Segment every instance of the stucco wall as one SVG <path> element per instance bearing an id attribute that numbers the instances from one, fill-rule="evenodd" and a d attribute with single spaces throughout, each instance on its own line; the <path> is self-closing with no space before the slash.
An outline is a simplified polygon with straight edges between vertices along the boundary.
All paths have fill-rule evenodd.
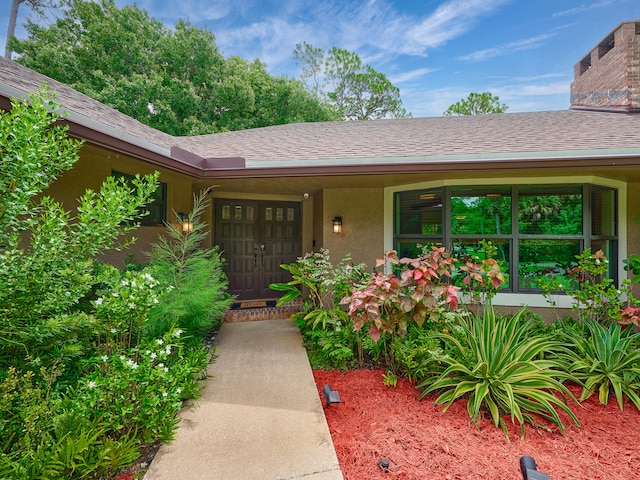
<path id="1" fill-rule="evenodd" d="M 64 172 L 46 193 L 50 195 L 63 204 L 66 209 L 73 211 L 77 206 L 77 199 L 84 194 L 87 189 L 98 190 L 106 178 L 111 175 L 113 170 L 129 174 L 148 174 L 160 170 L 160 181 L 167 184 L 167 221 L 175 221 L 173 211 L 190 211 L 192 203 L 192 180 L 188 177 L 169 170 L 158 168 L 135 159 L 114 153 L 91 145 L 83 145 L 80 154 L 80 158 L 70 171 Z M 111 263 L 118 267 L 122 267 L 125 257 L 130 253 L 135 254 L 138 260 L 142 262 L 147 261 L 143 253 L 149 249 L 148 245 L 155 242 L 158 235 L 165 231 L 165 227 L 147 226 L 142 226 L 128 237 L 134 236 L 138 239 L 131 248 L 118 252 L 110 252 L 101 257 L 101 260 Z"/>
<path id="2" fill-rule="evenodd" d="M 323 239 L 325 225 L 324 218 L 324 196 L 322 192 L 320 192 L 314 195 L 313 212 L 313 228 L 312 251 L 318 251 L 324 247 L 324 237 Z"/>
<path id="3" fill-rule="evenodd" d="M 322 227 L 323 231 L 323 247 L 329 251 L 333 264 L 338 262 L 349 252 L 354 263 L 366 263 L 369 268 L 375 267 L 375 259 L 383 255 L 383 226 L 384 192 L 382 188 L 352 188 L 348 189 L 325 189 L 323 199 Z M 343 225 L 341 234 L 334 234 L 332 230 L 332 219 L 336 216 L 341 216 Z"/>

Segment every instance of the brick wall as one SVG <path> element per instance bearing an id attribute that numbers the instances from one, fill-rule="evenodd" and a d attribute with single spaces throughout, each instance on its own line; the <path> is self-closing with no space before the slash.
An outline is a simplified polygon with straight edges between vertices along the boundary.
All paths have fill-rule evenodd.
<path id="1" fill-rule="evenodd" d="M 612 32 L 608 35 L 579 62 L 574 67 L 574 81 L 571 85 L 571 107 L 617 108 L 628 110 L 640 109 L 640 22 L 623 22 Z"/>

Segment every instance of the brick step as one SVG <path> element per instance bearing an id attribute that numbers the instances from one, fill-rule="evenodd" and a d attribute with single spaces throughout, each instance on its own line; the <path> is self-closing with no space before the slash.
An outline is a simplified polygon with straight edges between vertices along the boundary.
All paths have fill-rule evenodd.
<path id="1" fill-rule="evenodd" d="M 228 323 L 265 320 L 288 319 L 294 314 L 302 310 L 302 302 L 299 300 L 288 303 L 280 307 L 275 307 L 275 300 L 253 300 L 237 302 L 225 313 L 223 321 Z"/>

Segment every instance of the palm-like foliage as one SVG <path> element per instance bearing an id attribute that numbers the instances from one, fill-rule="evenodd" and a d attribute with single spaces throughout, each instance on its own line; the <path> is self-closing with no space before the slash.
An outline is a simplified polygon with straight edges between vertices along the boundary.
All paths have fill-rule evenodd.
<path id="1" fill-rule="evenodd" d="M 570 365 L 569 372 L 584 385 L 580 400 L 588 398 L 598 389 L 600 403 L 607 405 L 611 389 L 615 394 L 619 408 L 623 410 L 623 396 L 626 395 L 640 410 L 640 333 L 634 333 L 632 329 L 622 330 L 621 325 L 613 323 L 607 327 L 594 321 L 585 322 L 587 336 L 582 336 L 572 332 L 566 333 L 572 344 L 572 351 L 568 352 L 566 357 Z"/>
<path id="2" fill-rule="evenodd" d="M 438 334 L 448 344 L 454 354 L 442 359 L 443 370 L 439 376 L 427 378 L 418 385 L 424 389 L 421 398 L 434 391 L 441 392 L 435 403 L 446 404 L 445 411 L 457 399 L 468 395 L 467 409 L 471 418 L 478 424 L 484 411 L 488 411 L 496 427 L 500 426 L 508 438 L 508 434 L 502 414 L 510 414 L 513 423 L 518 422 L 523 436 L 525 423 L 539 425 L 534 415 L 538 415 L 558 426 L 564 435 L 565 428 L 555 407 L 565 411 L 575 424 L 579 425 L 578 419 L 566 404 L 567 396 L 575 400 L 571 393 L 559 380 L 569 377 L 564 359 L 560 357 L 545 358 L 543 352 L 565 349 L 562 343 L 539 334 L 533 333 L 531 324 L 523 319 L 524 309 L 512 316 L 497 316 L 489 303 L 482 316 L 459 318 L 466 335 L 462 343 L 450 335 Z M 465 358 L 472 360 L 463 363 L 460 359 Z"/>

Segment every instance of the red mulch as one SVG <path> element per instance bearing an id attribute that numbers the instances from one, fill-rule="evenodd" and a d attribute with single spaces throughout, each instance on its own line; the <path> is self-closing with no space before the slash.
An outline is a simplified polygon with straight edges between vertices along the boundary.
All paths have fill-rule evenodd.
<path id="1" fill-rule="evenodd" d="M 313 371 L 339 461 L 345 480 L 396 478 L 410 480 L 438 479 L 449 480 L 522 480 L 519 464 L 520 456 L 529 455 L 535 459 L 539 471 L 546 473 L 553 480 L 611 480 L 640 478 L 640 448 L 638 441 L 640 430 L 640 413 L 631 402 L 625 402 L 623 413 L 619 409 L 614 396 L 607 406 L 600 405 L 596 394 L 581 405 L 569 403 L 582 425 L 578 428 L 565 414 L 561 414 L 567 433 L 565 438 L 555 426 L 548 431 L 527 426 L 525 438 L 520 440 L 520 427 L 512 425 L 508 417 L 510 440 L 488 420 L 483 420 L 478 429 L 470 419 L 463 400 L 457 401 L 444 414 L 442 405 L 434 405 L 435 395 L 418 401 L 419 394 L 410 382 L 400 378 L 396 388 L 383 386 L 382 370 L 356 370 L 347 372 Z M 325 384 L 338 391 L 343 402 L 326 407 L 321 391 Z M 378 466 L 378 459 L 389 459 L 389 471 L 385 474 Z M 577 395 L 580 391 L 572 386 L 573 393 Z"/>

